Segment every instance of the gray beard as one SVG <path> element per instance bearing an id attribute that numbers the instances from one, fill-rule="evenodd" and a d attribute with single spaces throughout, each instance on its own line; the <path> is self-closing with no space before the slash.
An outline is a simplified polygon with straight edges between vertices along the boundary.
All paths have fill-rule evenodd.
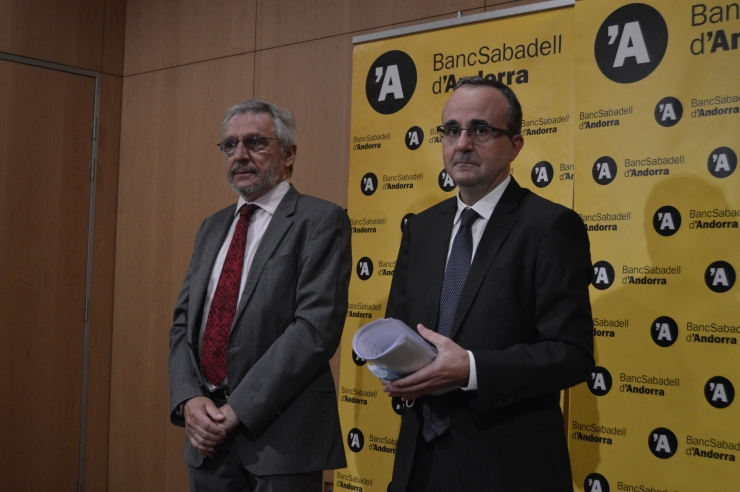
<path id="1" fill-rule="evenodd" d="M 262 196 L 277 185 L 280 181 L 280 177 L 279 166 L 275 165 L 270 165 L 266 171 L 257 171 L 257 180 L 253 185 L 238 187 L 233 181 L 233 173 L 247 167 L 240 165 L 227 171 L 227 179 L 229 184 L 233 191 L 240 195 L 245 201 L 253 201 Z"/>

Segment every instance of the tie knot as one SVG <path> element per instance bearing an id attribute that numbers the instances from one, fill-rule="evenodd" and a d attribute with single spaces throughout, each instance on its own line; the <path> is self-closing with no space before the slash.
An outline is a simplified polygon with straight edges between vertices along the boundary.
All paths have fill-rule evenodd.
<path id="1" fill-rule="evenodd" d="M 247 220 L 251 216 L 252 212 L 261 207 L 255 204 L 245 204 L 240 208 L 239 213 L 241 217 L 245 217 Z"/>
<path id="2" fill-rule="evenodd" d="M 461 227 L 470 227 L 480 216 L 476 211 L 471 208 L 465 208 L 461 214 Z"/>

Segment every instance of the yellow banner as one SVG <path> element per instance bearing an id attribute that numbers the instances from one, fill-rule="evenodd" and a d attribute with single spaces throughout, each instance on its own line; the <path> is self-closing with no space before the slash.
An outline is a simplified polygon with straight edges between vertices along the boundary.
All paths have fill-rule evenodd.
<path id="1" fill-rule="evenodd" d="M 353 228 L 353 257 L 356 264 L 350 287 L 350 304 L 342 345 L 339 404 L 340 417 L 346 438 L 347 469 L 336 471 L 335 490 L 386 491 L 390 481 L 400 421 L 400 402 L 392 401 L 383 393 L 381 384 L 352 352 L 351 340 L 357 329 L 371 320 L 383 317 L 402 233 L 403 220 L 451 196 L 456 186 L 443 170 L 441 142 L 434 128 L 441 124 L 441 112 L 457 80 L 465 76 L 478 75 L 496 79 L 511 86 L 520 99 L 524 114 L 524 149 L 514 163 L 513 173 L 520 184 L 554 201 L 572 207 L 574 170 L 573 141 L 575 130 L 573 8 L 563 8 L 471 24 L 356 45 L 354 52 L 348 210 Z"/>
<path id="2" fill-rule="evenodd" d="M 594 272 L 591 289 L 597 366 L 588 382 L 571 391 L 571 411 L 568 431 L 576 490 L 595 491 L 736 491 L 740 482 L 740 408 L 734 403 L 734 385 L 740 383 L 738 339 L 740 335 L 740 290 L 734 285 L 740 261 L 740 173 L 736 169 L 740 138 L 740 97 L 738 47 L 740 16 L 738 2 L 704 2 L 669 0 L 619 1 L 581 0 L 575 6 L 576 83 L 575 160 L 577 176 L 574 207 L 589 229 Z"/>

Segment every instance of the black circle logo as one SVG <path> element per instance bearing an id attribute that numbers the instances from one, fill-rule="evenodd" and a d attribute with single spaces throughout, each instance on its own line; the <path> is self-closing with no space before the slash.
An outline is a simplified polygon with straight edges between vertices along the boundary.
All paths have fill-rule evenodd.
<path id="1" fill-rule="evenodd" d="M 440 173 L 438 179 L 438 183 L 441 189 L 446 192 L 449 192 L 455 189 L 457 185 L 452 178 L 444 168 Z"/>
<path id="2" fill-rule="evenodd" d="M 722 409 L 727 407 L 734 401 L 734 388 L 731 382 L 727 379 L 721 376 L 716 376 L 709 379 L 706 384 L 704 390 L 705 397 L 711 406 Z"/>
<path id="3" fill-rule="evenodd" d="M 549 185 L 552 181 L 554 174 L 553 167 L 549 162 L 545 161 L 540 161 L 532 168 L 531 177 L 533 184 L 539 188 L 543 188 Z"/>
<path id="4" fill-rule="evenodd" d="M 367 361 L 359 356 L 353 349 L 352 352 L 352 357 L 353 361 L 357 366 L 361 366 L 365 365 Z"/>
<path id="5" fill-rule="evenodd" d="M 656 106 L 654 112 L 654 116 L 658 124 L 664 127 L 669 127 L 673 126 L 679 122 L 683 113 L 683 108 L 681 103 L 677 98 L 668 96 L 660 100 Z"/>
<path id="6" fill-rule="evenodd" d="M 414 213 L 407 213 L 407 214 L 403 216 L 401 223 L 400 222 L 401 231 L 404 232 L 409 219 L 415 215 Z"/>
<path id="7" fill-rule="evenodd" d="M 609 484 L 605 477 L 598 473 L 590 473 L 586 478 L 584 482 L 584 492 L 609 492 L 610 490 Z"/>
<path id="8" fill-rule="evenodd" d="M 378 57 L 369 69 L 366 81 L 366 96 L 371 107 L 379 113 L 387 115 L 400 111 L 410 100 L 415 90 L 417 82 L 417 72 L 413 59 L 403 51 L 394 50 L 385 53 Z"/>
<path id="9" fill-rule="evenodd" d="M 674 319 L 667 316 L 661 316 L 653 321 L 650 331 L 651 337 L 655 344 L 661 347 L 668 347 L 674 344 L 678 336 L 678 326 Z"/>
<path id="10" fill-rule="evenodd" d="M 672 236 L 679 230 L 681 223 L 681 216 L 678 210 L 671 206 L 663 206 L 656 211 L 653 218 L 653 226 L 656 232 L 662 236 Z"/>
<path id="11" fill-rule="evenodd" d="M 603 74 L 609 79 L 618 83 L 631 83 L 639 81 L 651 74 L 661 62 L 668 44 L 668 28 L 662 16 L 655 8 L 645 4 L 633 3 L 621 7 L 608 16 L 602 24 L 596 36 L 594 48 L 596 63 Z"/>
<path id="12" fill-rule="evenodd" d="M 424 135 L 422 128 L 415 126 L 409 129 L 406 133 L 405 139 L 405 143 L 408 149 L 413 150 L 418 149 L 421 145 L 423 141 Z"/>
<path id="13" fill-rule="evenodd" d="M 597 366 L 592 370 L 590 378 L 587 383 L 588 387 L 592 394 L 599 396 L 604 396 L 609 392 L 612 386 L 612 378 L 608 370 L 603 367 Z"/>
<path id="14" fill-rule="evenodd" d="M 349 431 L 347 438 L 348 446 L 351 451 L 356 453 L 362 450 L 364 443 L 364 435 L 358 428 L 354 428 Z"/>
<path id="15" fill-rule="evenodd" d="M 401 399 L 400 397 L 393 397 L 391 400 L 393 410 L 396 414 L 401 415 L 403 411 L 404 403 Z"/>
<path id="16" fill-rule="evenodd" d="M 362 257 L 358 262 L 356 267 L 356 271 L 358 276 L 361 280 L 365 280 L 369 279 L 372 275 L 373 271 L 373 263 L 371 259 L 367 257 Z"/>
<path id="17" fill-rule="evenodd" d="M 592 286 L 599 290 L 604 290 L 609 288 L 613 284 L 615 277 L 615 273 L 613 267 L 606 261 L 598 261 L 593 266 Z"/>
<path id="18" fill-rule="evenodd" d="M 655 428 L 650 434 L 648 440 L 648 445 L 652 454 L 659 458 L 666 459 L 671 457 L 677 452 L 678 442 L 676 437 L 673 432 L 666 428 Z"/>
<path id="19" fill-rule="evenodd" d="M 370 172 L 364 175 L 361 181 L 361 190 L 364 195 L 369 196 L 373 194 L 377 190 L 378 184 L 378 180 L 375 174 Z"/>
<path id="20" fill-rule="evenodd" d="M 724 178 L 730 176 L 735 170 L 737 166 L 737 157 L 734 151 L 727 147 L 720 147 L 711 152 L 707 162 L 708 169 L 711 175 L 717 178 Z"/>
<path id="21" fill-rule="evenodd" d="M 705 275 L 705 281 L 710 290 L 719 293 L 723 293 L 729 291 L 734 285 L 736 278 L 736 274 L 734 268 L 728 263 L 724 261 L 715 261 L 706 268 Z"/>
<path id="22" fill-rule="evenodd" d="M 595 182 L 601 185 L 606 185 L 611 183 L 615 179 L 617 172 L 617 164 L 610 156 L 603 156 L 597 159 L 592 168 L 592 175 Z"/>

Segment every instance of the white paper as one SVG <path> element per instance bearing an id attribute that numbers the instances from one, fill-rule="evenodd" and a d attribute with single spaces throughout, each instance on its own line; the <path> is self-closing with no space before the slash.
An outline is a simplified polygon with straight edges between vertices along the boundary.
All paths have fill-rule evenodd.
<path id="1" fill-rule="evenodd" d="M 353 338 L 352 345 L 356 354 L 369 362 L 368 369 L 375 375 L 383 379 L 394 380 L 405 376 L 417 371 L 432 362 L 437 357 L 437 349 L 428 343 L 416 332 L 401 321 L 391 318 L 376 320 L 367 324 L 358 330 Z"/>

